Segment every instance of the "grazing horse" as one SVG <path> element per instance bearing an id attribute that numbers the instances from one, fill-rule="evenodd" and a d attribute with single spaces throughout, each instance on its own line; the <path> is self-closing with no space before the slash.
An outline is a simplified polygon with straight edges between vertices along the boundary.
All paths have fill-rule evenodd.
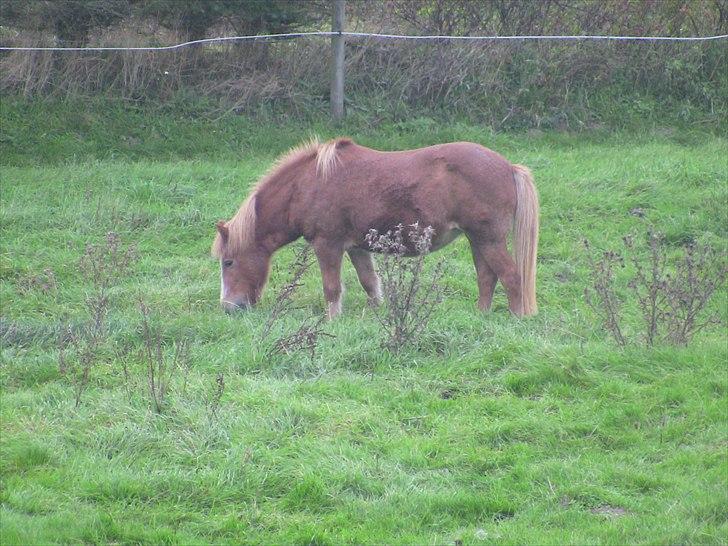
<path id="1" fill-rule="evenodd" d="M 302 236 L 312 245 L 320 267 L 329 319 L 341 312 L 342 286 L 340 276 L 343 254 L 348 253 L 370 302 L 381 300 L 380 285 L 365 238 L 371 228 L 384 233 L 400 224 L 434 227 L 432 250 L 438 250 L 463 233 L 469 240 L 476 269 L 479 292 L 478 307 L 483 310 L 489 310 L 497 279 L 505 286 L 511 312 L 518 316 L 531 315 L 537 312 L 535 284 L 537 243 L 539 230 L 539 203 L 531 172 L 525 167 L 512 164 L 500 155 L 478 144 L 466 142 L 442 144 L 408 151 L 382 152 L 359 145 L 349 139 L 341 138 L 322 143 L 315 139 L 290 151 L 279 160 L 255 187 L 231 220 L 218 222 L 212 253 L 220 262 L 221 287 L 220 301 L 227 312 L 257 304 L 267 280 L 271 256 L 278 249 Z M 507 251 L 506 240 L 512 225 L 514 230 L 513 242 L 515 261 Z"/>

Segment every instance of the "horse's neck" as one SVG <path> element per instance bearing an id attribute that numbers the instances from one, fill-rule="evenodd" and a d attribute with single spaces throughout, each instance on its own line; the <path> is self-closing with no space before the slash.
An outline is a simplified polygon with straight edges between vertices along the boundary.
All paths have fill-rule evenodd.
<path id="1" fill-rule="evenodd" d="M 267 185 L 259 189 L 257 197 L 256 239 L 271 253 L 301 236 L 290 222 L 289 208 L 291 204 L 291 198 L 295 189 L 292 182 L 281 182 L 274 185 Z"/>

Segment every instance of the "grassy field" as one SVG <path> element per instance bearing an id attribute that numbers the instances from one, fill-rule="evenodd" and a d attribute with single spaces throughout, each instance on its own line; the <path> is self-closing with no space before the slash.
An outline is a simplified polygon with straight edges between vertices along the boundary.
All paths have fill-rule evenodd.
<path id="1" fill-rule="evenodd" d="M 493 313 L 477 313 L 474 271 L 466 242 L 460 239 L 439 253 L 448 261 L 445 298 L 416 346 L 393 354 L 380 348 L 383 335 L 347 262 L 344 315 L 329 325 L 313 362 L 304 354 L 270 356 L 259 337 L 276 293 L 287 277 L 293 253 L 289 248 L 276 255 L 269 288 L 258 309 L 235 317 L 220 312 L 218 264 L 208 257 L 216 219 L 231 217 L 249 188 L 284 148 L 308 136 L 308 126 L 262 127 L 240 120 L 217 123 L 155 118 L 123 141 L 123 125 L 100 125 L 92 112 L 70 128 L 58 115 L 12 109 L 4 115 L 0 205 L 0 279 L 2 358 L 0 365 L 0 541 L 3 545 L 56 543 L 143 544 L 461 544 L 728 544 L 728 349 L 723 325 L 703 330 L 689 347 L 616 347 L 583 300 L 589 272 L 581 240 L 587 237 L 597 249 L 617 248 L 622 236 L 652 222 L 673 245 L 700 239 L 724 248 L 728 240 L 726 139 L 671 130 L 610 135 L 492 134 L 486 129 L 461 125 L 439 127 L 426 120 L 386 127 L 345 128 L 360 143 L 389 150 L 460 138 L 480 142 L 533 169 L 541 196 L 542 224 L 538 283 L 540 314 L 525 321 L 509 316 L 502 288 L 497 289 Z M 91 289 L 77 268 L 86 243 L 99 243 L 110 230 L 137 247 L 138 260 L 110 294 L 109 329 L 77 409 L 70 379 L 59 372 L 59 337 L 65 323 L 80 324 L 87 319 L 85 300 Z M 175 372 L 162 413 L 152 410 L 144 364 L 135 354 L 144 344 L 137 301 L 142 297 L 169 353 L 175 340 L 190 339 L 190 370 Z M 319 276 L 312 268 L 295 298 L 297 309 L 274 324 L 272 338 L 290 333 L 307 317 L 324 311 Z M 725 287 L 711 305 L 727 320 Z M 313 129 L 328 137 L 336 131 L 323 125 Z M 636 323 L 635 309 L 628 308 L 628 329 Z"/>

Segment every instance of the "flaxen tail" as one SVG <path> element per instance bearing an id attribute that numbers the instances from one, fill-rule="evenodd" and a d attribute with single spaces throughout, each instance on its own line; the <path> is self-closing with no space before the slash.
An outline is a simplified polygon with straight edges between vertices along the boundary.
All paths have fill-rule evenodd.
<path id="1" fill-rule="evenodd" d="M 537 313 L 536 293 L 536 265 L 539 229 L 539 204 L 537 192 L 533 182 L 533 175 L 527 167 L 520 165 L 514 165 L 513 170 L 516 187 L 517 203 L 514 221 L 514 256 L 521 280 L 522 310 L 524 316 L 532 315 Z"/>

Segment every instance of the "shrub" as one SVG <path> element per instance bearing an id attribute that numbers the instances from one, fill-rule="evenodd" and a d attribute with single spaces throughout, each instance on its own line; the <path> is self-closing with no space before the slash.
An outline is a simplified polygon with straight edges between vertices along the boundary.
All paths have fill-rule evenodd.
<path id="1" fill-rule="evenodd" d="M 623 325 L 623 299 L 618 294 L 624 293 L 637 305 L 641 321 L 641 337 L 648 347 L 660 342 L 678 345 L 687 345 L 700 330 L 711 324 L 720 324 L 720 316 L 708 310 L 710 299 L 724 284 L 728 270 L 726 263 L 726 253 L 707 245 L 691 241 L 683 245 L 677 257 L 672 256 L 663 236 L 648 229 L 644 247 L 637 246 L 632 235 L 623 238 L 624 251 L 627 256 L 627 261 L 621 254 L 611 251 L 604 252 L 600 259 L 594 260 L 589 242 L 584 241 L 591 269 L 591 286 L 585 290 L 586 301 L 599 317 L 602 324 L 620 346 L 625 346 L 628 342 Z M 619 283 L 616 271 L 627 267 L 631 268 L 631 274 L 624 286 Z"/>
<path id="2" fill-rule="evenodd" d="M 372 250 L 382 254 L 379 270 L 385 304 L 376 315 L 387 334 L 382 346 L 396 351 L 413 342 L 426 327 L 433 310 L 442 299 L 443 286 L 441 282 L 444 274 L 444 262 L 440 259 L 431 273 L 426 274 L 424 270 L 424 258 L 430 252 L 434 230 L 430 225 L 422 229 L 417 222 L 410 225 L 407 233 L 401 223 L 392 231 L 380 235 L 377 230 L 371 229 L 365 239 Z M 414 257 L 406 257 L 410 253 L 414 253 Z"/>
<path id="3" fill-rule="evenodd" d="M 118 235 L 110 231 L 102 244 L 88 244 L 79 262 L 79 270 L 84 279 L 92 286 L 85 299 L 85 306 L 89 319 L 76 330 L 69 325 L 64 326 L 59 342 L 59 372 L 69 379 L 74 388 L 75 396 L 75 407 L 79 406 L 82 395 L 88 386 L 91 370 L 99 360 L 103 360 L 108 338 L 107 318 L 110 304 L 110 292 L 122 279 L 136 258 L 135 247 L 124 248 Z"/>

